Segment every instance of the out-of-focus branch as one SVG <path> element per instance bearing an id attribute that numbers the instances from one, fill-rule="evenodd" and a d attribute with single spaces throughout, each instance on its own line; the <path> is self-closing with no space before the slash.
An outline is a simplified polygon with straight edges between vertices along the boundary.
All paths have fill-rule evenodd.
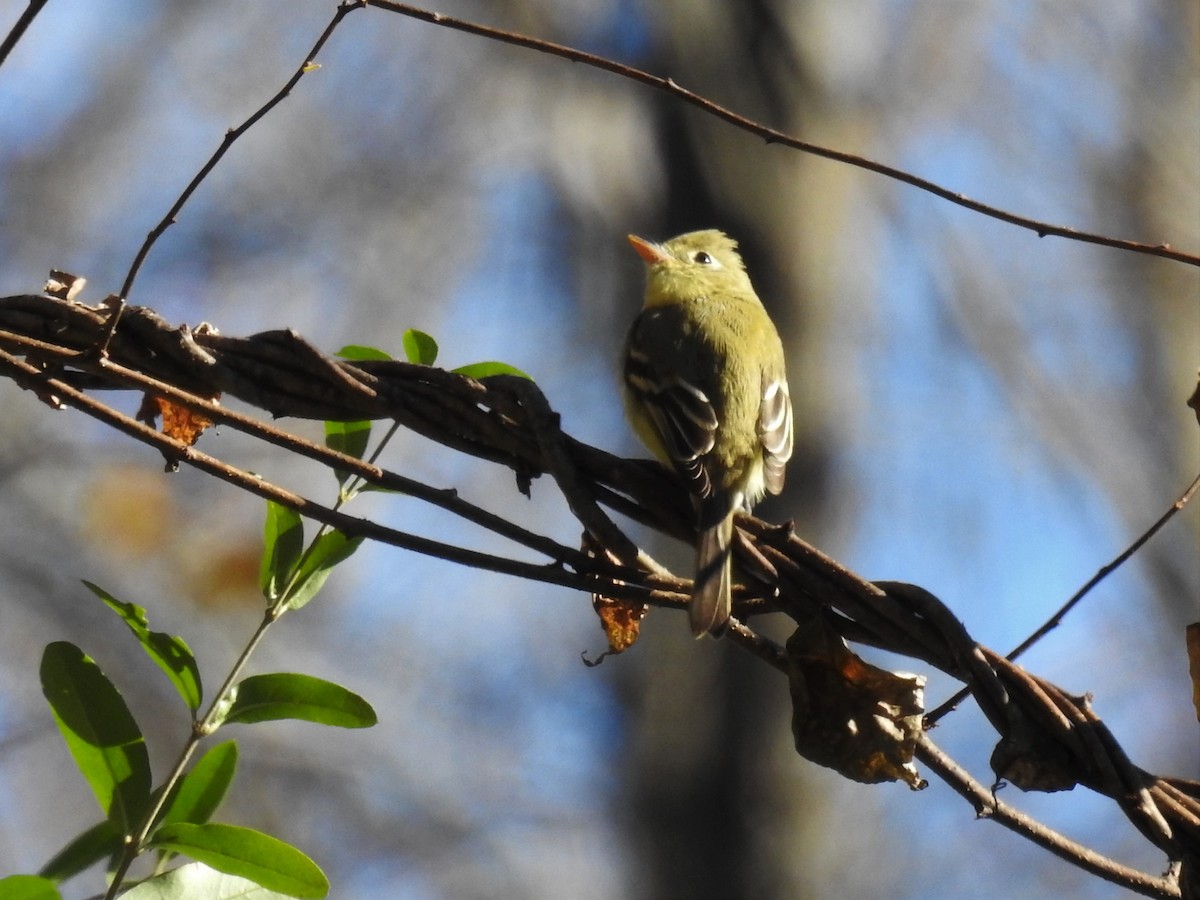
<path id="1" fill-rule="evenodd" d="M 71 406 L 160 451 L 170 463 L 190 465 L 342 530 L 464 565 L 657 606 L 683 608 L 689 583 L 644 564 L 602 505 L 687 541 L 694 538 L 693 514 L 684 489 L 661 466 L 619 458 L 568 437 L 536 384 L 501 377 L 479 381 L 435 368 L 393 361 L 349 362 L 328 357 L 289 330 L 237 338 L 173 327 L 147 308 L 128 306 L 104 359 L 92 352 L 106 328 L 108 310 L 48 297 L 26 295 L 0 299 L 0 373 L 52 404 Z M 742 515 L 736 547 L 752 586 L 737 591 L 731 641 L 778 670 L 789 671 L 789 655 L 745 624 L 753 615 L 778 611 L 806 624 L 818 617 L 844 638 L 920 659 L 966 684 L 1000 737 L 991 764 L 998 777 L 1027 790 L 1064 790 L 1080 785 L 1110 797 L 1143 835 L 1193 878 L 1200 858 L 1200 783 L 1153 775 L 1134 766 L 1085 698 L 1075 697 L 977 644 L 949 608 L 915 584 L 867 581 L 801 540 L 789 528 Z M 396 488 L 546 556 L 546 563 L 531 563 L 458 547 L 342 514 L 170 437 L 97 400 L 95 390 L 140 389 L 337 470 L 352 470 L 374 484 Z M 546 474 L 555 479 L 586 531 L 588 553 L 529 531 L 457 497 L 317 445 L 204 398 L 230 394 L 274 415 L 319 419 L 392 419 L 444 446 L 509 467 L 519 488 Z M 1131 871 L 1069 842 L 1052 842 L 1051 850 L 1092 872 L 1155 897 L 1178 897 L 1178 884 Z M 917 745 L 935 771 L 978 806 L 978 796 L 925 742 Z M 1045 846 L 1046 832 L 1010 815 L 1005 822 Z"/>
<path id="2" fill-rule="evenodd" d="M 1148 243 L 1096 234 L 1019 215 L 973 199 L 919 176 L 858 155 L 821 146 L 758 123 L 680 85 L 671 78 L 656 75 L 608 58 L 542 39 L 449 16 L 389 0 L 370 0 L 368 5 L 443 27 L 510 44 L 597 68 L 658 89 L 738 128 L 773 143 L 873 172 L 910 185 L 980 214 L 1034 232 L 1040 237 L 1052 236 L 1165 258 L 1200 267 L 1200 255 L 1177 250 L 1167 243 Z"/>

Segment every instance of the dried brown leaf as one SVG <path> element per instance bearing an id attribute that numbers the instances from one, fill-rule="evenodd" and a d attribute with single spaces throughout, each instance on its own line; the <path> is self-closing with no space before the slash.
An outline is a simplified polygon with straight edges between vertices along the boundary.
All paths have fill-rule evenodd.
<path id="1" fill-rule="evenodd" d="M 194 445 L 205 430 L 213 424 L 212 420 L 197 412 L 176 404 L 161 396 L 146 393 L 138 413 L 138 420 L 152 424 L 160 415 L 162 419 L 161 433 L 185 443 L 188 447 Z M 219 396 L 211 398 L 215 403 Z"/>
<path id="2" fill-rule="evenodd" d="M 924 677 L 907 673 L 893 673 L 868 664 L 851 652 L 843 640 L 818 618 L 798 628 L 787 644 L 789 683 L 793 709 L 792 728 L 797 752 L 808 760 L 834 769 L 848 778 L 866 783 L 902 780 L 916 791 L 926 786 L 912 762 L 915 746 L 922 729 Z"/>
<path id="3" fill-rule="evenodd" d="M 600 620 L 608 641 L 610 653 L 615 654 L 623 652 L 635 643 L 639 634 L 640 624 L 648 612 L 649 606 L 605 597 L 599 594 L 593 594 L 593 606 Z"/>

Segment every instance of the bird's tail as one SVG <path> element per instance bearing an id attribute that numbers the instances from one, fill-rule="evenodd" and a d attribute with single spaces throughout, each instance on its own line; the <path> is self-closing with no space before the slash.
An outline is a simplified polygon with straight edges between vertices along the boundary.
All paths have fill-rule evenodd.
<path id="1" fill-rule="evenodd" d="M 733 511 L 729 510 L 719 521 L 702 529 L 697 546 L 695 580 L 689 608 L 689 621 L 694 636 L 698 638 L 706 634 L 719 635 L 724 631 L 731 614 L 731 568 L 730 559 L 733 528 Z"/>

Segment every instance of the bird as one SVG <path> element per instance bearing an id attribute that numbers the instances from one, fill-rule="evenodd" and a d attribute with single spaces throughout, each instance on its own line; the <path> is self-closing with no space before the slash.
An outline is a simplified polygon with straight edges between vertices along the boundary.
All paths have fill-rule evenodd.
<path id="1" fill-rule="evenodd" d="M 717 229 L 689 232 L 659 243 L 631 234 L 627 238 L 646 266 L 644 305 L 631 324 L 624 347 L 622 373 L 625 413 L 632 427 L 650 451 L 682 477 L 696 505 L 698 534 L 693 589 L 688 609 L 693 636 L 722 635 L 731 616 L 731 548 L 735 512 L 749 510 L 767 493 L 780 494 L 793 448 L 793 417 L 781 338 L 752 285 L 735 240 Z"/>

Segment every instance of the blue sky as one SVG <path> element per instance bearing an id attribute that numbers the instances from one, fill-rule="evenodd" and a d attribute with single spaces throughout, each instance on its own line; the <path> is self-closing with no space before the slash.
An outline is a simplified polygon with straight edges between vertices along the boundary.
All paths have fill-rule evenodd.
<path id="1" fill-rule="evenodd" d="M 478 129 L 496 141 L 492 153 L 438 140 L 455 115 L 438 92 L 477 62 L 475 40 L 366 13 L 352 15 L 313 75 L 239 146 L 152 254 L 134 297 L 176 321 L 214 320 L 231 335 L 291 325 L 329 350 L 351 341 L 397 350 L 403 327 L 426 328 L 440 340 L 445 365 L 500 358 L 533 374 L 574 436 L 617 452 L 639 452 L 620 418 L 614 353 L 637 300 L 600 302 L 580 284 L 636 283 L 639 266 L 617 227 L 593 252 L 617 270 L 612 282 L 582 280 L 565 202 L 539 158 L 521 158 L 528 135 L 507 131 L 502 109 Z M 1147 465 L 1152 486 L 1131 510 L 1044 429 L 1076 387 L 1119 406 L 1140 402 L 1142 347 L 1112 252 L 1034 236 L 981 218 L 913 190 L 862 175 L 864 251 L 872 288 L 836 319 L 826 346 L 828 368 L 859 388 L 839 425 L 833 491 L 842 505 L 813 542 L 867 576 L 920 583 L 944 599 L 982 642 L 1003 650 L 1015 644 L 1164 510 L 1184 484 Z M 544 848 L 546 871 L 604 876 L 615 893 L 623 881 L 621 835 L 592 814 L 613 801 L 607 776 L 628 738 L 610 674 L 581 667 L 576 654 L 602 646 L 587 604 L 559 589 L 491 577 L 386 549 L 366 548 L 351 571 L 334 577 L 339 599 L 312 606 L 290 634 L 301 662 L 340 666 L 367 683 L 383 669 L 386 739 L 401 772 L 429 753 L 418 790 L 389 781 L 370 796 L 397 818 L 431 794 L 465 787 L 457 812 L 490 828 L 475 848 L 482 867 L 533 867 L 521 848 L 557 833 L 563 841 Z M 241 33 L 218 20 L 152 52 L 136 41 L 181 7 L 55 0 L 0 73 L 0 170 L 74 154 L 91 140 L 108 168 L 67 170 L 83 208 L 79 219 L 37 236 L 0 227 L 6 293 L 31 289 L 50 265 L 68 264 L 89 275 L 97 297 L 116 288 L 144 235 L 229 128 L 278 87 L 331 13 L 330 4 L 263 4 Z M 1101 62 L 1030 44 L 1045 6 L 1024 2 L 994 17 L 975 51 L 993 84 L 971 115 L 925 102 L 916 83 L 902 105 L 881 102 L 878 157 L 973 197 L 1060 224 L 1124 234 L 1133 218 L 1111 213 L 1120 196 L 1095 204 L 1087 167 L 1119 149 L 1130 112 Z M 1148 601 L 1154 586 L 1137 561 L 1111 579 L 1029 658 L 1029 665 L 1076 690 L 1097 690 L 1097 706 L 1138 762 L 1155 770 L 1157 734 L 1188 709 L 1164 674 L 1182 665 L 1156 646 L 1157 626 L 1129 608 Z M 532 501 L 516 497 L 508 472 L 442 453 L 407 435 L 388 459 L 400 470 L 496 505 L 568 543 L 579 531 L 547 478 L 535 482 Z M 147 55 L 136 63 L 158 85 L 137 98 L 145 107 L 124 139 L 62 129 L 96 99 L 96 78 L 122 64 L 121 38 Z M 577 23 L 569 36 L 581 46 L 639 63 L 653 39 L 638 4 L 620 1 Z M 919 817 L 940 835 L 971 831 L 960 847 L 986 847 L 991 839 L 957 800 L 928 811 L 928 799 L 833 784 L 831 793 L 888 806 L 893 824 Z M 499 552 L 505 545 L 403 501 L 387 506 L 376 496 L 362 508 L 397 526 Z M 542 60 L 507 96 L 535 131 L 555 92 L 579 89 L 564 70 Z M 405 897 L 438 897 L 438 881 L 380 858 L 358 870 L 360 897 L 384 885 Z M 421 206 L 420 175 L 459 151 L 467 162 L 458 207 Z M 1116 814 L 1105 802 L 1019 797 L 1081 833 Z M 958 266 L 1010 275 L 992 308 L 973 306 Z M 983 778 L 987 750 L 966 721 L 938 732 Z M 988 315 L 1013 328 L 1020 346 L 981 356 L 974 327 Z M 1116 15 L 1093 37 L 1116 57 L 1147 39 Z M 397 196 L 394 221 L 356 218 L 357 191 Z M 956 896 L 941 872 L 910 872 L 910 896 Z M 1113 412 L 1111 451 L 1136 458 L 1143 437 Z M 496 815 L 497 800 L 526 800 L 551 826 Z M 97 430 L 72 413 L 63 438 L 95 440 Z M 0 173 L 0 203 L 9 210 L 22 186 Z M 1200 313 L 1178 324 L 1200 346 Z M 432 256 L 403 229 L 438 237 Z M 892 4 L 897 28 L 920 5 Z M 838 271 L 834 284 L 851 290 L 865 282 Z M 10 21 L 22 3 L 0 3 L 0 22 Z M 483 760 L 473 742 L 481 733 L 494 740 Z M 426 282 L 449 285 L 440 296 L 421 293 Z M 986 128 L 992 118 L 1006 124 L 1002 140 Z M 133 600 L 153 608 L 160 588 Z M 115 437 L 101 455 L 128 452 Z M 232 521 L 259 515 L 247 502 Z M 1188 546 L 1181 521 L 1170 540 Z M 328 479 L 305 485 L 319 497 Z M 237 446 L 223 434 L 213 448 Z"/>

